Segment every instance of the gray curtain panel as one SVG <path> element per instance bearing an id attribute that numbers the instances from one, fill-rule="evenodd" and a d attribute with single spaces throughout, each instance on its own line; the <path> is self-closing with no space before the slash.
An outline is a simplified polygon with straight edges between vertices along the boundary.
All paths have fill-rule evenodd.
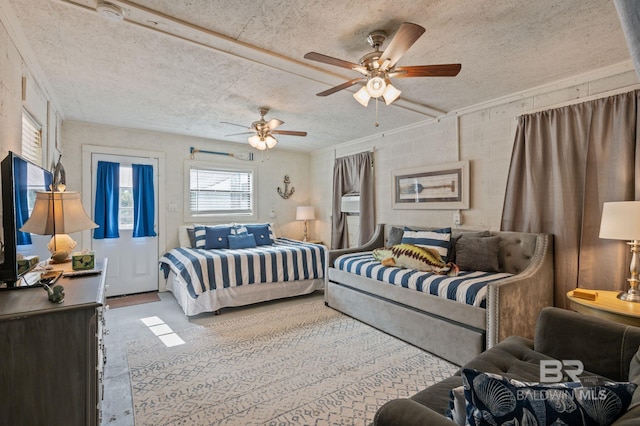
<path id="1" fill-rule="evenodd" d="M 348 233 L 346 215 L 340 211 L 341 197 L 345 194 L 356 191 L 360 193 L 360 236 L 359 245 L 368 242 L 374 234 L 375 226 L 375 221 L 373 165 L 373 152 L 365 152 L 335 159 L 334 166 L 334 185 L 332 211 L 332 226 L 331 249 L 348 248 Z"/>
<path id="2" fill-rule="evenodd" d="M 506 231 L 542 232 L 553 234 L 555 239 L 555 306 L 566 307 L 566 293 L 576 287 L 607 290 L 626 290 L 629 272 L 630 254 L 625 242 L 598 238 L 603 202 L 640 200 L 640 117 L 638 109 L 640 90 L 624 94 L 519 117 L 507 186 L 501 228 Z"/>

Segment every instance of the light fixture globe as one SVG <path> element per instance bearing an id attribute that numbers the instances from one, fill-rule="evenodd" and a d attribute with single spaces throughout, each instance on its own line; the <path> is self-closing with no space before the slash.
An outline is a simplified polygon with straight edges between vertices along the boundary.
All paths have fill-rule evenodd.
<path id="1" fill-rule="evenodd" d="M 271 149 L 276 146 L 276 145 L 278 142 L 276 138 L 270 135 L 268 135 L 264 140 L 268 148 Z"/>
<path id="2" fill-rule="evenodd" d="M 365 107 L 367 107 L 370 99 L 371 99 L 371 97 L 368 92 L 366 86 L 363 86 L 361 89 L 356 92 L 353 96 L 359 103 Z"/>
<path id="3" fill-rule="evenodd" d="M 389 82 L 382 96 L 386 104 L 386 105 L 390 105 L 392 103 L 400 96 L 401 92 L 401 91 L 396 88 Z"/>
<path id="4" fill-rule="evenodd" d="M 385 91 L 387 85 L 382 77 L 377 76 L 372 78 L 367 82 L 366 87 L 368 92 L 371 97 L 376 98 L 382 96 Z"/>
<path id="5" fill-rule="evenodd" d="M 257 148 L 257 147 L 260 142 L 260 138 L 258 135 L 254 135 L 250 137 L 249 136 L 248 141 L 251 147 Z"/>
<path id="6" fill-rule="evenodd" d="M 256 148 L 261 151 L 267 149 L 267 145 L 263 138 L 259 138 L 259 140 L 257 143 Z"/>

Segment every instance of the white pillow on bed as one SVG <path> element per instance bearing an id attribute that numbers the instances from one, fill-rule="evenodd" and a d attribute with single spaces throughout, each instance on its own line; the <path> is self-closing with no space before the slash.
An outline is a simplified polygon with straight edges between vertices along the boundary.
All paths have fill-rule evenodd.
<path id="1" fill-rule="evenodd" d="M 191 248 L 191 243 L 189 238 L 187 229 L 189 228 L 193 229 L 195 225 L 182 225 L 178 227 L 178 228 L 179 247 L 186 248 Z"/>

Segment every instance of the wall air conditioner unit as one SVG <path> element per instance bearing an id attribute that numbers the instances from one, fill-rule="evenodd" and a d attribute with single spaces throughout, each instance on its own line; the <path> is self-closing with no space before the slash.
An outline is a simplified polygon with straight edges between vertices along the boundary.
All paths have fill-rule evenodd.
<path id="1" fill-rule="evenodd" d="M 358 215 L 360 211 L 360 194 L 352 192 L 346 194 L 342 196 L 341 201 L 341 212 L 351 215 Z"/>

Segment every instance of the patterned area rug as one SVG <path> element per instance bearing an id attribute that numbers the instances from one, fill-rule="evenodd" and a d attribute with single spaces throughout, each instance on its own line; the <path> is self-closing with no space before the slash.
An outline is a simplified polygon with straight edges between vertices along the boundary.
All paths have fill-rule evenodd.
<path id="1" fill-rule="evenodd" d="M 323 301 L 313 301 L 273 311 L 249 315 L 177 333 L 187 344 L 167 348 L 155 337 L 128 344 L 128 356 L 133 392 L 136 425 L 365 425 L 371 422 L 377 409 L 388 400 L 412 395 L 422 389 L 451 375 L 458 368 L 449 363 L 324 306 Z"/>

